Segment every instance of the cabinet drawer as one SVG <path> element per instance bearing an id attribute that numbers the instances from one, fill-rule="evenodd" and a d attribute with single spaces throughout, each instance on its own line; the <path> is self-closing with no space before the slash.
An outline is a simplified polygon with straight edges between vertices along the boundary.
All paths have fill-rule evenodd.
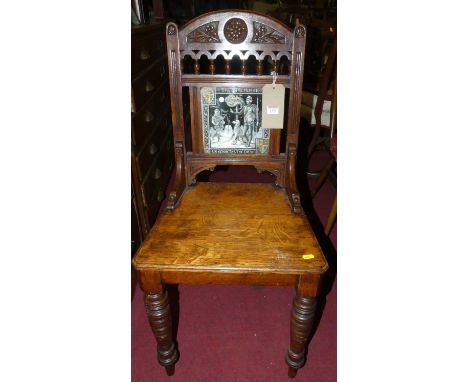
<path id="1" fill-rule="evenodd" d="M 167 60 L 163 57 L 154 63 L 139 76 L 132 81 L 133 98 L 135 107 L 135 111 L 139 111 L 141 107 L 145 104 L 156 91 L 167 77 Z"/>
<path id="2" fill-rule="evenodd" d="M 165 148 L 161 146 L 165 145 L 164 139 L 168 132 L 171 128 L 170 118 L 170 114 L 166 112 L 166 116 L 164 116 L 159 124 L 155 126 L 153 131 L 148 139 L 148 141 L 137 155 L 136 157 L 139 170 L 143 178 L 150 168 L 156 156 L 165 150 Z"/>
<path id="3" fill-rule="evenodd" d="M 144 37 L 133 40 L 131 48 L 131 69 L 132 75 L 136 74 L 147 66 L 152 62 L 161 57 L 166 55 L 166 48 L 164 28 L 161 29 L 161 30 Z"/>
<path id="4" fill-rule="evenodd" d="M 160 183 L 155 191 L 155 197 L 152 201 L 147 208 L 147 213 L 149 225 L 151 226 L 154 224 L 162 202 L 168 195 L 169 190 L 167 188 L 172 172 L 174 161 L 173 155 L 168 155 L 166 159 L 167 161 L 164 167 L 165 169 L 162 181 Z"/>
<path id="5" fill-rule="evenodd" d="M 159 129 L 172 128 L 171 119 L 169 95 L 169 87 L 167 81 L 165 81 L 146 104 L 141 109 L 141 110 L 132 117 L 132 121 L 133 135 L 135 147 L 135 152 L 138 153 L 143 147 L 155 129 Z"/>
<path id="6" fill-rule="evenodd" d="M 160 161 L 160 157 L 157 157 L 153 165 L 148 172 L 146 178 L 143 182 L 141 186 L 143 195 L 144 206 L 147 207 L 155 202 L 160 202 L 164 199 L 164 195 L 165 194 L 161 193 L 163 182 L 165 175 L 164 169 Z"/>
<path id="7" fill-rule="evenodd" d="M 155 200 L 161 201 L 161 197 L 158 192 L 161 188 L 164 180 L 172 170 L 172 165 L 173 161 L 168 160 L 169 156 L 173 156 L 172 137 L 171 131 L 169 133 L 164 140 L 164 142 L 161 146 L 161 152 L 158 154 L 145 175 L 141 185 L 144 198 L 145 207 L 149 205 Z M 162 198 L 164 198 L 163 194 Z"/>

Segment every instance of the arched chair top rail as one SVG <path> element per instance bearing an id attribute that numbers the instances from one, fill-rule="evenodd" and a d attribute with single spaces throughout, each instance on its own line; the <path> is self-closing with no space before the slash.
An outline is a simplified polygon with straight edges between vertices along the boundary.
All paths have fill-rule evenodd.
<path id="1" fill-rule="evenodd" d="M 297 25 L 293 30 L 281 22 L 271 17 L 254 12 L 238 10 L 224 10 L 207 13 L 194 19 L 179 28 L 174 22 L 167 23 L 167 35 L 176 35 L 178 30 L 179 44 L 179 50 L 187 52 L 193 50 L 200 50 L 207 51 L 211 50 L 236 51 L 263 51 L 267 45 L 270 51 L 289 52 L 293 50 L 294 35 L 298 38 L 305 37 L 305 29 L 303 25 Z M 231 52 L 222 54 L 228 56 L 232 56 Z"/>

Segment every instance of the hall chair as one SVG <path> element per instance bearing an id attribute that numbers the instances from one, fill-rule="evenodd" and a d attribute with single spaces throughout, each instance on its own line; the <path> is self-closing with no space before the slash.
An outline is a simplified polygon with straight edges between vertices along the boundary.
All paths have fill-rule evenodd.
<path id="1" fill-rule="evenodd" d="M 173 22 L 167 23 L 166 32 L 175 155 L 175 178 L 168 195 L 166 210 L 161 213 L 133 259 L 140 286 L 143 291 L 148 319 L 156 339 L 158 360 L 170 376 L 180 355 L 173 339 L 170 306 L 165 284 L 235 284 L 295 286 L 296 290 L 290 321 L 290 342 L 285 355 L 289 376 L 293 377 L 304 364 L 306 347 L 311 333 L 321 280 L 329 265 L 303 212 L 295 178 L 306 30 L 302 24 L 291 29 L 275 19 L 252 12 L 234 10 L 210 13 L 197 17 L 180 28 Z M 269 171 L 277 177 L 274 184 L 197 182 L 197 174 L 219 165 L 250 165 L 261 171 Z M 270 129 L 262 123 L 263 86 L 271 83 L 285 86 L 284 117 L 283 129 Z M 184 126 L 183 108 L 186 102 L 190 110 L 190 126 Z M 288 63 L 279 74 L 279 63 Z"/>

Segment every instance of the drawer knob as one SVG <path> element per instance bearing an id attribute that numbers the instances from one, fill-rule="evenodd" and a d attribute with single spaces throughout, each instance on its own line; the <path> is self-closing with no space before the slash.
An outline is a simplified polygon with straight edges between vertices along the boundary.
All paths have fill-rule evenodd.
<path id="1" fill-rule="evenodd" d="M 145 122 L 150 122 L 154 119 L 154 115 L 149 111 L 146 111 L 144 119 L 145 119 Z"/>
<path id="2" fill-rule="evenodd" d="M 140 59 L 144 61 L 150 58 L 151 56 L 149 52 L 144 48 L 143 48 L 140 53 Z"/>
<path id="3" fill-rule="evenodd" d="M 150 91 L 154 90 L 154 86 L 153 85 L 150 81 L 146 81 L 145 88 L 146 92 L 150 92 Z"/>
<path id="4" fill-rule="evenodd" d="M 149 148 L 149 154 L 152 155 L 156 154 L 158 150 L 158 148 L 156 144 L 152 143 Z"/>
<path id="5" fill-rule="evenodd" d="M 162 176 L 162 172 L 158 167 L 155 171 L 154 177 L 156 180 L 158 179 Z"/>

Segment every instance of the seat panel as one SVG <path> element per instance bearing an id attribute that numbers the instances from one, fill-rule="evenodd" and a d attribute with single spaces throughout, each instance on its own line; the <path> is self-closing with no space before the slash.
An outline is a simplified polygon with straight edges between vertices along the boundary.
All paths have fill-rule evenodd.
<path id="1" fill-rule="evenodd" d="M 285 193 L 269 184 L 219 183 L 200 183 L 185 192 L 178 207 L 174 210 L 163 212 L 133 260 L 136 269 L 206 271 L 292 273 L 296 274 L 311 273 L 323 273 L 328 266 L 318 243 L 304 215 L 291 212 Z"/>

